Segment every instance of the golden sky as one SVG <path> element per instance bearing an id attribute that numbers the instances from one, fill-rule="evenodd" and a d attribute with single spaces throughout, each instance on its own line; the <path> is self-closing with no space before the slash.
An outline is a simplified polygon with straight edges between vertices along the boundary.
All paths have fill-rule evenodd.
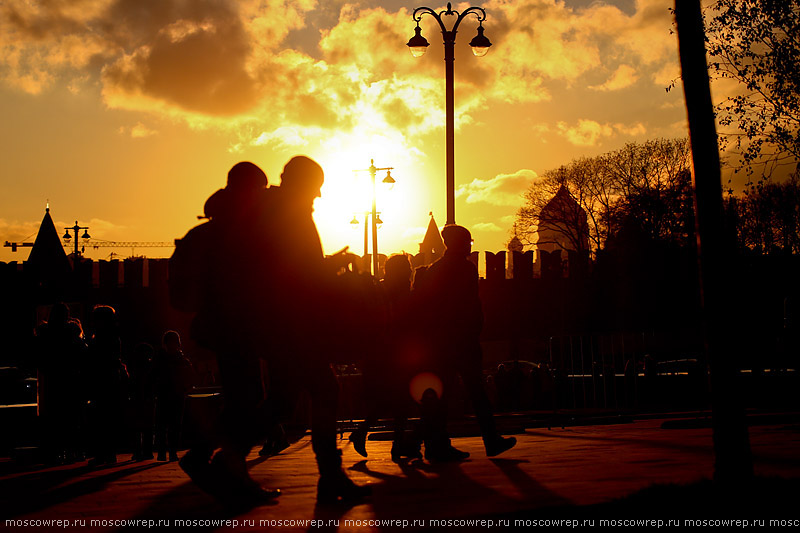
<path id="1" fill-rule="evenodd" d="M 325 249 L 329 254 L 348 244 L 355 253 L 363 251 L 363 228 L 349 224 L 354 215 L 369 209 L 368 174 L 352 171 L 370 166 L 391 167 L 397 183 L 391 190 L 379 191 L 378 206 L 384 224 L 379 231 L 381 252 L 417 251 L 431 211 L 440 225 L 445 221 L 444 61 L 441 34 L 431 17 L 422 18 L 423 34 L 431 44 L 426 55 L 413 59 L 405 44 L 413 34 L 412 10 L 420 4 L 443 10 L 443 5 L 413 1 L 265 0 L 4 0 L 0 5 L 0 173 L 0 241 L 33 239 L 48 200 L 59 231 L 78 220 L 96 239 L 172 241 L 196 224 L 205 199 L 224 184 L 227 170 L 238 161 L 249 160 L 261 166 L 276 185 L 283 165 L 292 155 L 305 154 L 319 161 L 327 173 L 323 196 L 315 205 L 315 215 Z M 628 142 L 687 135 L 681 88 L 664 90 L 680 74 L 668 0 L 573 1 L 539 0 L 491 0 L 479 4 L 453 3 L 457 11 L 476 4 L 486 9 L 485 34 L 494 43 L 486 57 L 474 58 L 468 46 L 478 22 L 472 17 L 463 20 L 457 37 L 455 69 L 457 222 L 472 229 L 477 250 L 499 251 L 505 247 L 522 192 L 541 173 L 578 157 L 611 151 Z M 0 261 L 24 260 L 28 253 L 1 248 Z M 106 258 L 110 249 L 86 250 L 91 258 Z M 142 249 L 151 257 L 170 252 Z"/>

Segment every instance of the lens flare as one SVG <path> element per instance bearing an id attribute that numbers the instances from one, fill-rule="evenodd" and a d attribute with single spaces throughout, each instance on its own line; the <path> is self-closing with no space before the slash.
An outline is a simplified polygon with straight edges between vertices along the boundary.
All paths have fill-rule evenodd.
<path id="1" fill-rule="evenodd" d="M 424 392 L 428 389 L 433 389 L 436 393 L 438 397 L 441 397 L 443 392 L 443 384 L 441 379 L 436 374 L 429 372 L 425 372 L 417 375 L 410 381 L 409 392 L 416 402 L 421 403 Z"/>

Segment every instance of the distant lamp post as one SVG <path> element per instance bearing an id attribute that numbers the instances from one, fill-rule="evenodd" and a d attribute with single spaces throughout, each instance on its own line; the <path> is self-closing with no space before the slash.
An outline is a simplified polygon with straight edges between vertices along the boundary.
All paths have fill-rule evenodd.
<path id="1" fill-rule="evenodd" d="M 449 1 L 446 10 L 438 13 L 429 7 L 420 7 L 414 10 L 412 17 L 416 23 L 415 34 L 407 43 L 411 53 L 415 58 L 423 55 L 430 43 L 421 35 L 419 23 L 424 14 L 429 14 L 438 22 L 444 39 L 446 72 L 446 160 L 447 174 L 446 178 L 447 210 L 447 217 L 446 224 L 455 224 L 455 193 L 454 160 L 454 77 L 453 69 L 455 40 L 458 27 L 463 19 L 469 14 L 473 14 L 477 17 L 479 24 L 476 35 L 469 43 L 475 56 L 480 57 L 486 55 L 491 44 L 489 40 L 484 34 L 482 23 L 486 18 L 486 13 L 484 9 L 479 7 L 470 7 L 460 13 L 453 10 Z M 441 16 L 453 16 L 457 17 L 452 29 L 448 30 L 442 20 Z"/>
<path id="2" fill-rule="evenodd" d="M 70 232 L 70 230 L 74 231 L 75 235 L 74 246 L 74 252 L 75 256 L 79 256 L 79 239 L 90 239 L 91 237 L 88 233 L 88 227 L 82 227 L 78 225 L 77 219 L 74 226 L 65 228 L 65 233 L 62 238 L 68 242 L 72 239 Z M 84 229 L 84 233 L 79 238 L 79 230 Z"/>
<path id="3" fill-rule="evenodd" d="M 369 253 L 369 223 L 371 212 L 368 211 L 363 213 L 364 219 L 364 236 L 363 253 L 363 257 L 366 257 Z M 359 213 L 354 215 L 354 216 L 350 223 L 356 229 L 361 223 L 358 218 L 361 214 Z M 380 217 L 380 212 L 377 212 L 376 226 L 380 227 L 383 223 Z"/>
<path id="4" fill-rule="evenodd" d="M 379 216 L 377 209 L 377 202 L 376 175 L 378 171 L 387 170 L 386 176 L 381 182 L 391 187 L 396 183 L 390 172 L 394 167 L 387 167 L 379 168 L 374 166 L 374 160 L 371 159 L 371 163 L 369 168 L 362 170 L 370 173 L 372 189 L 372 206 L 371 213 L 365 213 L 364 254 L 366 256 L 368 252 L 368 241 L 367 232 L 369 215 L 371 214 L 372 228 L 372 267 L 374 276 L 378 276 L 378 252 L 377 227 L 383 223 Z M 360 223 L 355 215 L 350 223 L 355 225 Z"/>

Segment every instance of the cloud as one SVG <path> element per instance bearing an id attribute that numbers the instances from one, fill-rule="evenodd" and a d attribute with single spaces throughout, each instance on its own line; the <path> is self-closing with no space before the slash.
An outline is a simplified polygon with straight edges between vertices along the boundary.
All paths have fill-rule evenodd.
<path id="1" fill-rule="evenodd" d="M 252 109 L 258 100 L 263 84 L 247 68 L 252 44 L 237 12 L 223 4 L 215 4 L 215 8 L 199 13 L 180 13 L 181 17 L 164 25 L 147 41 L 102 69 L 102 77 L 106 98 L 118 107 L 125 107 L 125 96 L 131 96 L 136 101 L 144 97 L 177 106 L 182 109 L 212 115 L 232 115 Z"/>
<path id="2" fill-rule="evenodd" d="M 126 127 L 124 126 L 119 128 L 119 133 L 125 135 L 130 135 L 131 138 L 144 138 L 155 135 L 158 133 L 157 131 L 149 128 L 139 121 L 137 124 L 131 127 Z"/>
<path id="3" fill-rule="evenodd" d="M 38 232 L 41 220 L 35 221 L 10 221 L 0 218 L 0 240 L 14 242 L 22 242 L 23 240 L 33 242 Z"/>
<path id="4" fill-rule="evenodd" d="M 646 134 L 647 130 L 645 126 L 640 122 L 631 125 L 627 125 L 619 123 L 613 125 L 613 128 L 618 132 L 628 136 L 641 136 Z"/>
<path id="5" fill-rule="evenodd" d="M 599 91 L 613 91 L 623 89 L 631 86 L 638 80 L 638 76 L 633 68 L 628 65 L 622 64 L 617 69 L 606 82 L 600 85 L 588 87 L 591 89 Z"/>
<path id="6" fill-rule="evenodd" d="M 522 202 L 522 195 L 538 176 L 533 170 L 523 169 L 511 174 L 499 174 L 494 178 L 486 180 L 475 179 L 470 183 L 458 189 L 456 193 L 458 197 L 465 196 L 466 203 L 485 203 L 500 206 L 519 206 Z"/>
<path id="7" fill-rule="evenodd" d="M 280 128 L 322 128 L 339 132 L 397 130 L 410 139 L 444 127 L 444 95 L 439 28 L 430 16 L 422 19 L 423 32 L 432 44 L 426 57 L 413 59 L 404 47 L 414 28 L 408 8 L 371 7 L 372 2 L 318 2 L 314 0 L 224 0 L 187 2 L 176 0 L 61 0 L 39 3 L 11 0 L 0 6 L 0 77 L 4 83 L 35 95 L 62 84 L 73 92 L 96 83 L 108 107 L 147 112 L 185 121 L 194 127 L 219 127 L 242 137 L 235 145 L 245 146 L 253 142 L 296 145 L 304 135 L 293 139 Z M 615 90 L 631 85 L 638 77 L 651 76 L 667 60 L 674 61 L 675 37 L 669 33 L 671 19 L 661 0 L 639 0 L 632 15 L 613 6 L 596 2 L 578 10 L 558 0 L 488 0 L 485 29 L 493 45 L 486 58 L 469 57 L 467 44 L 478 23 L 472 15 L 464 19 L 458 34 L 456 72 L 456 127 L 471 123 L 473 113 L 498 102 L 544 102 L 552 98 L 553 82 L 576 84 L 586 74 L 603 68 L 614 73 L 595 90 Z M 580 143 L 595 143 L 605 132 L 586 126 L 561 131 Z"/>
<path id="8" fill-rule="evenodd" d="M 602 125 L 596 121 L 584 119 L 579 119 L 577 126 L 569 126 L 564 122 L 559 122 L 557 126 L 559 133 L 564 137 L 572 144 L 578 146 L 596 146 L 603 137 L 609 137 L 613 135 L 613 129 L 609 124 Z"/>
<path id="9" fill-rule="evenodd" d="M 0 240 L 14 242 L 33 242 L 39 231 L 41 220 L 33 221 L 9 221 L 5 219 L 0 219 Z M 92 237 L 98 237 L 115 234 L 122 235 L 127 228 L 126 226 L 122 226 L 106 220 L 94 218 L 87 223 L 82 222 L 82 225 L 89 226 Z M 60 236 L 64 228 L 74 226 L 74 221 L 67 222 L 57 220 L 53 222 Z M 108 240 L 111 237 L 103 237 Z"/>
<path id="10" fill-rule="evenodd" d="M 471 225 L 471 230 L 475 232 L 499 232 L 504 230 L 497 225 L 497 224 L 491 222 L 487 223 L 479 223 Z"/>
<path id="11" fill-rule="evenodd" d="M 579 119 L 577 126 L 570 126 L 565 122 L 558 122 L 557 125 L 558 132 L 572 144 L 578 146 L 590 147 L 599 145 L 604 138 L 610 138 L 620 134 L 631 136 L 640 136 L 645 134 L 647 130 L 643 124 L 638 122 L 631 125 L 626 125 L 621 123 L 609 124 L 610 123 L 601 124 L 593 120 L 585 119 Z"/>
<path id="12" fill-rule="evenodd" d="M 285 127 L 281 127 L 271 132 L 264 132 L 251 142 L 252 146 L 275 145 L 279 147 L 294 148 L 305 146 L 308 142 L 304 134 L 299 128 Z"/>
<path id="13" fill-rule="evenodd" d="M 403 240 L 408 241 L 412 240 L 416 242 L 421 243 L 427 230 L 427 227 L 410 227 L 403 230 L 402 235 Z"/>
<path id="14" fill-rule="evenodd" d="M 92 236 L 98 238 L 102 237 L 107 239 L 110 237 L 104 237 L 102 236 L 123 232 L 130 229 L 130 226 L 120 225 L 107 220 L 96 218 L 92 218 L 87 224 L 95 235 Z M 57 227 L 63 223 L 56 223 Z M 67 225 L 72 225 L 71 223 Z"/>
<path id="15" fill-rule="evenodd" d="M 131 130 L 131 137 L 136 138 L 142 138 L 151 136 L 157 134 L 158 132 L 147 127 L 139 121 Z"/>

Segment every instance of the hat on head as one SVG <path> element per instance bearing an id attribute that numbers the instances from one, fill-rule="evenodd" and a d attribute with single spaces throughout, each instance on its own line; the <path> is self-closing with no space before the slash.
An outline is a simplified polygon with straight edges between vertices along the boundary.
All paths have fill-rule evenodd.
<path id="1" fill-rule="evenodd" d="M 451 248 L 455 246 L 464 245 L 472 244 L 472 238 L 470 232 L 465 227 L 453 224 L 449 224 L 444 227 L 441 232 L 444 243 L 447 248 Z"/>
<path id="2" fill-rule="evenodd" d="M 281 178 L 281 188 L 288 186 L 292 188 L 315 185 L 320 187 L 324 181 L 324 174 L 320 165 L 313 160 L 305 156 L 294 156 L 285 166 Z"/>
<path id="3" fill-rule="evenodd" d="M 242 191 L 265 188 L 268 183 L 267 175 L 256 165 L 250 162 L 239 162 L 231 168 L 228 173 L 226 190 Z"/>

